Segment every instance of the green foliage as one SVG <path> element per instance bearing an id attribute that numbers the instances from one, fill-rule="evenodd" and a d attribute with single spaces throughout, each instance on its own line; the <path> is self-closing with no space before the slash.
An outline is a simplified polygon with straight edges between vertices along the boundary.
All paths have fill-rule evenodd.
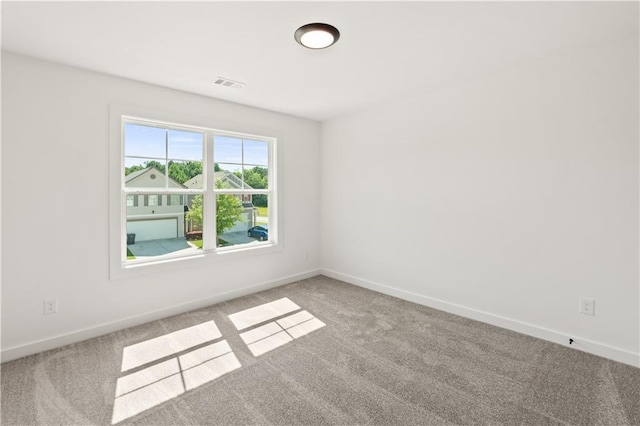
<path id="1" fill-rule="evenodd" d="M 186 212 L 186 218 L 194 223 L 197 228 L 201 228 L 203 221 L 203 197 L 200 193 L 200 195 L 195 196 L 192 202 L 188 212 Z"/>
<path id="2" fill-rule="evenodd" d="M 149 167 L 154 167 L 163 173 L 165 173 L 165 165 L 155 160 L 149 160 L 151 161 L 147 161 L 142 165 L 136 165 L 129 167 L 125 167 L 125 176 L 137 171 L 145 169 Z"/>
<path id="3" fill-rule="evenodd" d="M 243 207 L 239 198 L 231 194 L 217 194 L 216 209 L 216 231 L 218 235 L 233 227 L 237 221 L 244 220 L 243 214 Z"/>
<path id="4" fill-rule="evenodd" d="M 252 204 L 257 207 L 268 207 L 268 198 L 266 194 L 254 194 L 252 197 Z"/>
<path id="5" fill-rule="evenodd" d="M 247 184 L 253 188 L 258 189 L 266 189 L 268 185 L 268 169 L 261 167 L 257 166 L 250 169 L 245 169 L 244 174 L 244 180 Z"/>
<path id="6" fill-rule="evenodd" d="M 141 165 L 135 165 L 130 167 L 125 167 L 125 176 L 137 171 L 147 168 Z"/>
<path id="7" fill-rule="evenodd" d="M 233 194 L 218 194 L 216 200 L 216 231 L 218 235 L 233 227 L 237 221 L 244 221 L 242 201 Z M 198 227 L 202 226 L 203 220 L 203 209 L 202 205 L 203 199 L 202 195 L 197 195 L 192 202 L 189 210 L 186 214 L 187 219 L 191 221 Z M 216 181 L 216 188 L 221 189 L 230 187 L 220 181 Z"/>
<path id="8" fill-rule="evenodd" d="M 183 168 L 180 163 L 174 163 L 169 165 L 169 177 L 174 180 L 182 184 L 188 180 L 190 180 L 189 179 Z"/>
<path id="9" fill-rule="evenodd" d="M 202 163 L 194 161 L 178 162 L 173 162 L 171 159 L 169 162 L 169 176 L 173 179 L 182 184 L 188 180 L 198 175 L 202 174 Z"/>
<path id="10" fill-rule="evenodd" d="M 216 232 L 218 236 L 228 229 L 232 228 L 237 221 L 244 221 L 242 201 L 239 198 L 232 194 L 219 194 L 216 198 Z M 231 188 L 228 183 L 221 181 L 216 181 L 215 186 L 219 189 Z"/>
<path id="11" fill-rule="evenodd" d="M 171 160 L 168 162 L 169 174 L 170 178 L 182 184 L 188 180 L 202 173 L 202 163 L 194 161 L 178 162 Z M 136 165 L 125 168 L 125 175 L 151 167 L 154 167 L 163 173 L 166 173 L 165 165 L 155 160 L 148 160 L 150 161 L 145 161 L 143 165 Z"/>
<path id="12" fill-rule="evenodd" d="M 244 170 L 244 177 L 241 171 L 237 171 L 233 172 L 234 175 L 241 179 L 250 186 L 255 189 L 266 189 L 268 186 L 268 169 L 263 167 L 256 166 L 252 168 Z M 256 194 L 252 196 L 252 202 L 255 207 L 268 207 L 268 197 L 264 194 Z"/>
<path id="13" fill-rule="evenodd" d="M 145 169 L 149 167 L 154 167 L 163 173 L 165 173 L 165 165 L 155 160 L 145 161 L 144 165 L 136 165 L 129 167 L 125 167 L 125 176 L 137 171 Z"/>
<path id="14" fill-rule="evenodd" d="M 159 170 L 163 173 L 165 173 L 165 165 L 155 160 L 151 160 L 146 162 L 145 163 L 145 167 L 153 167 Z"/>

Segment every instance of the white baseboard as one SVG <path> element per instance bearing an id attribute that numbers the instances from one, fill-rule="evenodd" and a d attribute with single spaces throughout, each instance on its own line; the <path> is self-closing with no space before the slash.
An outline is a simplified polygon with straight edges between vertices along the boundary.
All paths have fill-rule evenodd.
<path id="1" fill-rule="evenodd" d="M 640 353 L 635 353 L 572 335 L 574 342 L 570 347 L 568 341 L 569 334 L 497 315 L 441 300 L 396 288 L 328 269 L 321 269 L 321 274 L 335 279 L 415 303 L 486 323 L 548 341 L 623 363 L 636 367 L 640 367 Z"/>
<path id="2" fill-rule="evenodd" d="M 49 338 L 5 349 L 0 352 L 0 362 L 5 362 L 67 345 L 103 335 L 112 332 L 201 308 L 232 299 L 316 276 L 320 274 L 320 270 L 316 269 L 302 273 L 238 289 L 213 296 L 149 312 L 93 327 L 83 329 Z"/>

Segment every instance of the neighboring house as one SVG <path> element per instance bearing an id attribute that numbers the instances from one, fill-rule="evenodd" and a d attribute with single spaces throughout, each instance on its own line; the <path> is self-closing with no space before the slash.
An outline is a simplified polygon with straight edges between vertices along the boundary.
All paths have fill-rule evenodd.
<path id="1" fill-rule="evenodd" d="M 172 194 L 158 194 L 129 194 L 126 201 L 127 217 L 127 233 L 136 233 L 135 240 L 142 241 L 159 239 L 184 237 L 185 228 L 184 213 L 184 207 L 187 202 L 186 195 Z M 143 189 L 154 188 L 164 188 L 166 175 L 154 167 L 150 167 L 145 169 L 131 173 L 125 177 L 125 187 L 130 188 L 139 188 Z M 182 189 L 186 187 L 170 178 L 168 180 L 169 188 L 178 188 Z"/>
<path id="2" fill-rule="evenodd" d="M 252 196 L 249 194 L 237 194 L 238 198 L 242 201 L 244 221 L 237 221 L 233 228 L 229 229 L 224 232 L 245 232 L 250 228 L 254 226 L 256 220 L 257 210 L 252 203 Z M 227 171 L 219 171 L 214 173 L 214 182 L 222 181 L 225 186 L 232 189 L 254 189 L 241 179 L 231 172 Z M 184 186 L 189 189 L 199 189 L 203 188 L 203 176 L 200 174 L 185 182 Z M 189 206 L 194 196 L 189 194 L 188 204 Z M 196 230 L 191 224 L 188 224 L 189 231 Z"/>

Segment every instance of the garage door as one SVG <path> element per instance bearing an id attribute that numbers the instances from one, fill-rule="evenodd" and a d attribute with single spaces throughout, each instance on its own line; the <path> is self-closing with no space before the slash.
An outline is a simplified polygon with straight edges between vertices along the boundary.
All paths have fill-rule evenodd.
<path id="1" fill-rule="evenodd" d="M 177 218 L 172 218 L 168 219 L 147 220 L 131 221 L 127 221 L 127 233 L 136 233 L 135 241 L 142 241 L 171 238 L 177 238 L 178 234 L 178 222 Z"/>

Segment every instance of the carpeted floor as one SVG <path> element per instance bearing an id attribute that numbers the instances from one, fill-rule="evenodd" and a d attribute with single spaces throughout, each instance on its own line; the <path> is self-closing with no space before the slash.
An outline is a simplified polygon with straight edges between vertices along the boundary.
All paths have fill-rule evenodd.
<path id="1" fill-rule="evenodd" d="M 2 368 L 1 425 L 111 425 L 222 425 L 271 424 L 275 425 L 358 424 L 393 425 L 432 424 L 573 424 L 640 425 L 640 369 L 635 368 L 509 331 L 411 303 L 320 276 L 267 291 L 3 364 Z M 285 302 L 280 303 L 288 312 L 273 310 L 270 318 L 244 317 L 254 323 L 239 331 L 228 316 L 286 297 L 301 309 L 296 311 Z M 316 318 L 293 328 L 293 319 L 305 320 Z"/>

